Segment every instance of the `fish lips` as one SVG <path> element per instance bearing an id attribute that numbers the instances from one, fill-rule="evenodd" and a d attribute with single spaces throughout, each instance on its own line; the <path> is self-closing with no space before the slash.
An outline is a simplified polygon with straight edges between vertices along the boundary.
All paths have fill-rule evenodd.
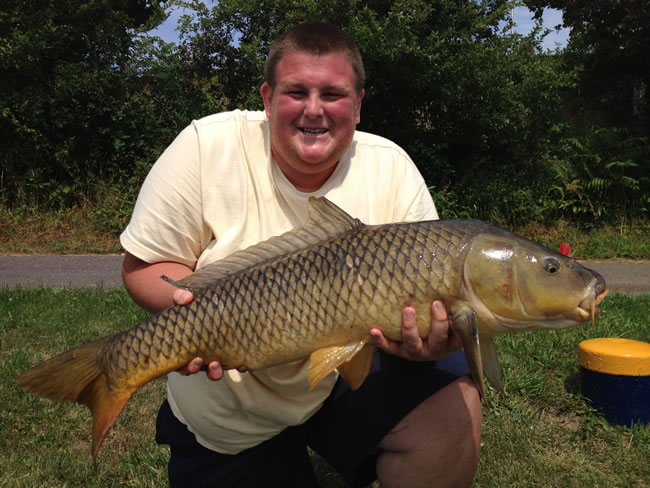
<path id="1" fill-rule="evenodd" d="M 600 308 L 598 305 L 602 302 L 609 292 L 604 277 L 598 273 L 592 270 L 594 277 L 590 286 L 591 293 L 578 305 L 578 311 L 584 320 L 581 321 L 585 322 L 591 319 L 593 325 L 600 312 Z"/>

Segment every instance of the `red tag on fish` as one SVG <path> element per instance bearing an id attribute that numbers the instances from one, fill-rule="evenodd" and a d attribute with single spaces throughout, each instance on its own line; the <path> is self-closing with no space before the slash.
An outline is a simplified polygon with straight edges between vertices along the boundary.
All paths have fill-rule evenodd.
<path id="1" fill-rule="evenodd" d="M 571 246 L 563 243 L 564 244 L 560 244 L 560 253 L 566 256 L 569 256 L 571 250 Z"/>

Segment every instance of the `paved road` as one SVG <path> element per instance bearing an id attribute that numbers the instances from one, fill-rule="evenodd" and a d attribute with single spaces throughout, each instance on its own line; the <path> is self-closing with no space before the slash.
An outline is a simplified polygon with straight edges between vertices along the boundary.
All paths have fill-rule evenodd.
<path id="1" fill-rule="evenodd" d="M 591 261 L 582 263 L 582 264 L 602 274 L 606 281 L 609 289 L 613 292 L 629 293 L 633 295 L 650 294 L 650 262 L 644 261 Z"/>
<path id="2" fill-rule="evenodd" d="M 0 256 L 0 287 L 21 287 L 25 288 L 42 286 L 49 287 L 100 287 L 109 288 L 122 286 L 121 273 L 122 256 L 116 255 L 103 256 L 89 255 L 71 255 L 69 256 Z"/>
<path id="3" fill-rule="evenodd" d="M 98 287 L 109 288 L 122 286 L 120 271 L 123 256 L 112 256 L 76 255 L 74 256 L 0 256 L 0 287 Z M 605 278 L 611 291 L 635 294 L 650 294 L 650 262 L 622 261 L 594 261 L 582 263 L 601 273 Z"/>

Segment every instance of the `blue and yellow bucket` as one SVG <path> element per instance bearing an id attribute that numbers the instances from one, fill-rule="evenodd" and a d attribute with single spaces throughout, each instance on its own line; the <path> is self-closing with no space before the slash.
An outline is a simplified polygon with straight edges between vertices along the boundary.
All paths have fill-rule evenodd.
<path id="1" fill-rule="evenodd" d="M 634 423 L 646 424 L 650 422 L 650 343 L 620 338 L 598 338 L 581 342 L 579 346 L 579 358 L 582 394 L 591 400 L 594 407 L 602 412 L 607 420 L 613 424 L 630 426 Z"/>

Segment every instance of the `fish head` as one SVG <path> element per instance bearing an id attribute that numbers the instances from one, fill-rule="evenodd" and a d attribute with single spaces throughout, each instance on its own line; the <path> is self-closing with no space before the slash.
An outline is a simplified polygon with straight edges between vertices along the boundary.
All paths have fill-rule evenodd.
<path id="1" fill-rule="evenodd" d="M 535 329 L 558 329 L 570 327 L 589 320 L 594 321 L 599 312 L 598 306 L 607 294 L 605 279 L 598 273 L 582 266 L 573 259 L 497 228 L 494 232 L 479 234 L 473 241 L 464 263 L 464 281 L 472 296 L 470 300 L 479 315 L 480 326 L 490 329 L 480 331 L 487 335 Z"/>

